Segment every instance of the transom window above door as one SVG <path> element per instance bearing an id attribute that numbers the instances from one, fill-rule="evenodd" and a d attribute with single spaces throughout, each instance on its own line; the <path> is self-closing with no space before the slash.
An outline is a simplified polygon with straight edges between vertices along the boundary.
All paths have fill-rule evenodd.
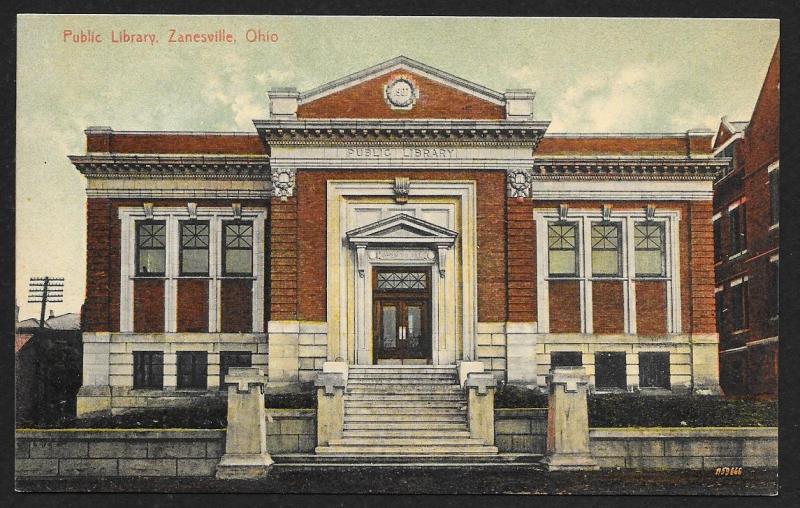
<path id="1" fill-rule="evenodd" d="M 377 289 L 384 290 L 413 290 L 426 289 L 428 284 L 426 272 L 396 271 L 390 271 L 386 272 L 379 272 L 377 275 Z"/>

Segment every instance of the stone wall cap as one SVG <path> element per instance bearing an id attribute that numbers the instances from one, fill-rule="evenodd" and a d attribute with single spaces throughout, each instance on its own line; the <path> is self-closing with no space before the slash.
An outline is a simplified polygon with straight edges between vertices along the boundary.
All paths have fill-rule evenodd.
<path id="1" fill-rule="evenodd" d="M 589 433 L 591 438 L 614 438 L 637 439 L 668 438 L 724 438 L 745 437 L 756 438 L 760 437 L 767 438 L 778 438 L 778 427 L 626 427 L 624 428 L 590 428 Z"/>
<path id="2" fill-rule="evenodd" d="M 88 429 L 65 428 L 61 429 L 16 429 L 16 438 L 21 439 L 66 440 L 138 440 L 171 439 L 175 440 L 218 439 L 224 436 L 226 429 L 124 429 L 102 428 Z"/>

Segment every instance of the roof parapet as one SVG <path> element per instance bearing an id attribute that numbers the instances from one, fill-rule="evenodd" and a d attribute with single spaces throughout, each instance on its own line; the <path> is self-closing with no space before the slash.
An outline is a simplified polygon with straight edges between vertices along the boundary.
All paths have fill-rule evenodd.
<path id="1" fill-rule="evenodd" d="M 520 120 L 524 121 L 533 119 L 533 104 L 535 93 L 530 89 L 509 89 L 504 94 L 506 110 L 506 120 Z"/>
<path id="2" fill-rule="evenodd" d="M 274 87 L 268 91 L 268 95 L 270 103 L 270 118 L 278 120 L 297 120 L 297 114 L 299 93 L 295 87 Z"/>

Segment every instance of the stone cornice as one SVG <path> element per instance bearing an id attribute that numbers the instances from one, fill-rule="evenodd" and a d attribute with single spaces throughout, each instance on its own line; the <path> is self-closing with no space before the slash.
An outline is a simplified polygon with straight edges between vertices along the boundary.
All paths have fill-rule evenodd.
<path id="1" fill-rule="evenodd" d="M 431 145 L 464 144 L 517 146 L 528 146 L 535 149 L 545 132 L 549 122 L 543 121 L 519 121 L 497 120 L 475 121 L 447 120 L 257 120 L 253 123 L 268 145 L 339 145 L 345 143 L 352 146 L 378 143 L 387 145 L 400 144 L 408 145 L 419 144 Z"/>
<path id="2" fill-rule="evenodd" d="M 88 178 L 128 178 L 132 177 L 165 178 L 230 179 L 271 180 L 269 156 L 190 156 L 91 154 L 93 155 L 68 156 L 77 169 Z"/>
<path id="3" fill-rule="evenodd" d="M 553 178 L 570 179 L 583 179 L 612 178 L 626 180 L 651 179 L 685 180 L 713 180 L 719 172 L 728 167 L 729 158 L 704 158 L 700 159 L 644 157 L 606 157 L 576 158 L 560 157 L 555 158 L 543 157 L 534 157 L 531 179 L 549 179 Z"/>

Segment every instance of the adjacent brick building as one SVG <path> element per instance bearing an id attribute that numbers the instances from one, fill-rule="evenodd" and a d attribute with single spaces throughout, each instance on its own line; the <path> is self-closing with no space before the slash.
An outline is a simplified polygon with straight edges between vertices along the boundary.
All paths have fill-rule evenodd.
<path id="1" fill-rule="evenodd" d="M 720 339 L 720 364 L 722 389 L 729 395 L 777 396 L 779 319 L 778 295 L 779 253 L 779 172 L 780 46 L 775 50 L 753 112 L 749 122 L 731 122 L 723 118 L 714 142 L 714 155 L 731 159 L 731 163 L 715 182 L 714 213 L 717 320 Z"/>
<path id="2" fill-rule="evenodd" d="M 270 91 L 270 119 L 254 121 L 256 133 L 119 132 L 106 127 L 87 129 L 87 153 L 70 159 L 87 178 L 87 292 L 84 319 L 84 379 L 79 398 L 79 412 L 176 403 L 216 395 L 229 366 L 258 365 L 268 373 L 270 390 L 296 390 L 314 379 L 326 362 L 453 365 L 463 361 L 479 361 L 501 381 L 543 388 L 550 365 L 584 364 L 594 391 L 715 392 L 719 389 L 712 239 L 712 182 L 730 161 L 713 155 L 713 132 L 688 131 L 674 134 L 546 134 L 548 122 L 535 120 L 531 90 L 495 91 L 404 57 L 399 57 L 303 93 L 286 87 Z"/>

